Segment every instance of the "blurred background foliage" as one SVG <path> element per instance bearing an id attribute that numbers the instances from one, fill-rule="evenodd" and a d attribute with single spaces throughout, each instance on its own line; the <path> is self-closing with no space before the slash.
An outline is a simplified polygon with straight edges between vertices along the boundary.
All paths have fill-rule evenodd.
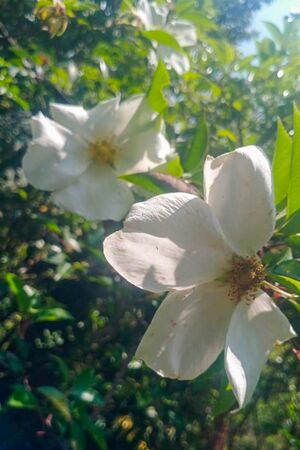
<path id="1" fill-rule="evenodd" d="M 257 43 L 256 54 L 243 56 L 235 46 L 250 35 L 249 26 L 253 12 L 266 2 L 258 0 L 177 0 L 169 4 L 171 11 L 180 18 L 192 21 L 197 29 L 198 45 L 187 51 L 191 62 L 191 69 L 181 77 L 161 64 L 155 81 L 154 70 L 147 57 L 153 44 L 135 25 L 131 11 L 133 3 L 129 1 L 70 0 L 53 2 L 49 0 L 2 0 L 0 26 L 0 253 L 1 265 L 0 294 L 0 450 L 80 450 L 245 449 L 295 450 L 300 448 L 299 397 L 300 364 L 290 343 L 272 353 L 251 403 L 245 410 L 233 415 L 227 412 L 235 407 L 235 401 L 227 383 L 221 358 L 203 375 L 192 382 L 180 382 L 163 379 L 132 358 L 138 343 L 158 304 L 160 297 L 134 289 L 108 268 L 102 253 L 103 236 L 121 226 L 110 222 L 102 224 L 90 222 L 61 210 L 52 204 L 49 194 L 37 191 L 27 184 L 20 166 L 30 135 L 30 117 L 40 110 L 47 114 L 50 101 L 91 106 L 122 91 L 123 98 L 152 89 L 157 108 L 163 111 L 168 136 L 181 158 L 161 171 L 193 182 L 201 194 L 202 189 L 201 164 L 207 152 L 216 155 L 243 145 L 260 144 L 271 157 L 275 147 L 277 116 L 281 117 L 284 128 L 293 135 L 293 101 L 300 103 L 299 18 L 287 17 L 280 29 L 270 23 L 266 24 L 270 36 Z M 277 267 L 275 277 L 288 284 L 286 264 L 290 254 L 286 244 L 293 244 L 293 255 L 300 257 L 299 216 L 274 240 L 279 243 L 277 251 L 266 256 L 266 263 Z M 130 180 L 136 184 L 137 198 L 175 189 L 173 179 L 140 176 Z M 297 330 L 300 326 L 297 310 L 278 297 L 279 303 Z M 300 292 L 300 271 L 298 266 L 294 269 L 293 292 Z M 281 139 L 276 146 L 289 145 L 290 138 L 281 126 Z M 166 103 L 161 91 L 164 83 Z"/>

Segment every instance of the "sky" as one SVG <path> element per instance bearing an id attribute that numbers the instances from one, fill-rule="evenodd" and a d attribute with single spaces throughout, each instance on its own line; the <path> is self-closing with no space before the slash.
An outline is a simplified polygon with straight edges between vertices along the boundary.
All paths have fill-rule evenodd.
<path id="1" fill-rule="evenodd" d="M 268 33 L 265 29 L 263 22 L 267 21 L 275 23 L 280 28 L 282 28 L 282 20 L 284 16 L 288 14 L 291 10 L 296 9 L 300 11 L 300 0 L 276 0 L 269 5 L 265 6 L 253 16 L 252 28 L 258 32 L 260 37 L 268 36 Z M 242 44 L 240 49 L 246 54 L 250 54 L 254 51 L 255 47 L 254 41 L 250 41 Z"/>

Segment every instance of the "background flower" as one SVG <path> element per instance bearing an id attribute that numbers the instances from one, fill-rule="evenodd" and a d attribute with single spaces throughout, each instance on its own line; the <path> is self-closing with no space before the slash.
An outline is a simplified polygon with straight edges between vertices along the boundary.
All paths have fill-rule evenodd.
<path id="1" fill-rule="evenodd" d="M 101 220 L 108 219 L 119 220 L 124 217 L 133 201 L 133 196 L 127 183 L 117 178 L 122 174 L 146 172 L 165 161 L 172 150 L 161 132 L 161 122 L 149 107 L 143 96 L 135 96 L 121 103 L 118 98 L 102 102 L 89 111 L 80 106 L 51 104 L 51 111 L 54 121 L 40 113 L 32 119 L 32 133 L 33 139 L 23 160 L 23 167 L 27 178 L 32 185 L 39 189 L 54 191 L 53 200 L 57 204 L 88 219 Z"/>
<path id="2" fill-rule="evenodd" d="M 135 10 L 135 14 L 141 21 L 146 30 L 161 30 L 173 36 L 182 48 L 193 46 L 197 43 L 197 35 L 196 30 L 192 23 L 186 20 L 178 20 L 174 19 L 168 20 L 169 10 L 166 6 L 160 6 L 153 2 L 149 2 L 146 0 L 140 0 Z M 188 57 L 182 52 L 177 51 L 170 46 L 158 44 L 156 52 L 151 52 L 150 59 L 153 64 L 157 64 L 157 57 L 162 57 L 163 60 L 179 74 L 183 74 L 189 70 L 190 66 Z"/>

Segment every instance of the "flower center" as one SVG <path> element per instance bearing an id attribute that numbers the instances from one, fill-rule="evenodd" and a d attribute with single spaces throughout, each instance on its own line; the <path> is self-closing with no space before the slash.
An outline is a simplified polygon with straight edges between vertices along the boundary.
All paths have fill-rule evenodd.
<path id="1" fill-rule="evenodd" d="M 229 277 L 230 286 L 229 293 L 230 299 L 235 302 L 239 302 L 243 297 L 248 302 L 254 301 L 257 291 L 264 279 L 265 275 L 265 269 L 259 257 L 255 256 L 242 258 L 238 256 L 234 256 L 233 261 L 233 267 Z"/>
<path id="2" fill-rule="evenodd" d="M 89 148 L 89 152 L 91 159 L 102 164 L 107 165 L 113 166 L 118 155 L 121 150 L 113 143 L 113 139 L 105 138 L 91 143 L 90 142 Z"/>

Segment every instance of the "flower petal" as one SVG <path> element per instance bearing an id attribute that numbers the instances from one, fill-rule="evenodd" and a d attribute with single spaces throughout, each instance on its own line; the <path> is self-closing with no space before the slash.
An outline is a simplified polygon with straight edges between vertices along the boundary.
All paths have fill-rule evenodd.
<path id="1" fill-rule="evenodd" d="M 165 137 L 154 128 L 138 134 L 129 138 L 120 145 L 122 149 L 121 157 L 115 162 L 115 168 L 118 173 L 122 174 L 146 172 L 161 164 L 166 161 L 167 156 L 171 155 L 173 151 Z"/>
<path id="2" fill-rule="evenodd" d="M 28 181 L 35 187 L 39 189 L 52 190 L 61 189 L 69 184 L 85 170 L 89 163 L 89 157 L 86 145 L 80 138 L 73 135 L 70 131 L 40 113 L 32 118 L 32 129 L 33 139 L 23 159 L 23 168 Z"/>
<path id="3" fill-rule="evenodd" d="M 144 360 L 146 364 L 162 376 L 171 378 L 184 379 L 193 379 L 205 371 L 216 359 L 224 347 L 227 329 L 235 306 L 228 298 L 228 287 L 217 283 L 208 283 L 192 290 L 180 292 L 173 292 L 169 294 L 159 307 L 136 352 L 136 357 Z"/>
<path id="4" fill-rule="evenodd" d="M 86 111 L 83 107 L 52 103 L 50 106 L 53 119 L 75 133 L 79 134 L 87 140 L 92 141 L 95 137 L 118 136 L 123 132 L 141 104 L 145 95 L 136 95 L 124 101 L 120 105 L 118 97 L 105 101 L 101 102 L 91 110 Z"/>
<path id="5" fill-rule="evenodd" d="M 266 293 L 260 293 L 253 303 L 247 305 L 245 301 L 241 301 L 237 306 L 233 314 L 230 324 L 226 340 L 225 353 L 225 366 L 231 386 L 241 409 L 249 402 L 257 384 L 262 368 L 266 361 L 271 350 L 276 342 L 283 342 L 295 336 L 296 335 L 288 320 Z"/>
<path id="6" fill-rule="evenodd" d="M 92 109 L 88 111 L 88 119 L 86 123 L 87 131 L 89 134 L 89 141 L 93 141 L 96 139 L 100 138 L 110 137 L 115 134 L 116 121 L 115 120 L 116 113 L 119 107 L 120 97 L 115 97 L 115 98 L 101 102 Z"/>
<path id="7" fill-rule="evenodd" d="M 76 134 L 83 135 L 84 126 L 88 118 L 88 113 L 83 107 L 79 106 L 70 105 L 64 104 L 50 103 L 50 109 L 53 119 L 64 127 L 67 128 Z"/>
<path id="8" fill-rule="evenodd" d="M 154 112 L 148 101 L 147 97 L 141 95 L 132 97 L 132 102 L 136 101 L 137 108 L 133 110 L 129 117 L 130 119 L 126 126 L 119 135 L 117 140 L 121 143 L 124 142 L 131 138 L 131 137 L 146 131 L 155 130 L 159 132 L 161 128 L 161 120 L 156 112 Z M 120 105 L 121 114 L 125 115 L 122 111 L 123 104 L 126 112 L 128 102 L 130 107 L 131 102 L 130 98 Z"/>
<path id="9" fill-rule="evenodd" d="M 173 48 L 161 45 L 158 48 L 158 53 L 167 65 L 169 65 L 175 70 L 177 74 L 181 75 L 185 73 L 190 69 L 190 65 L 189 60 L 185 53 L 182 53 L 176 52 Z"/>
<path id="10" fill-rule="evenodd" d="M 224 233 L 232 248 L 243 257 L 256 252 L 266 243 L 273 233 L 275 222 L 275 211 L 271 171 L 269 163 L 262 150 L 254 146 L 248 146 L 220 156 L 215 159 L 208 157 L 205 163 L 204 172 L 205 195 L 207 203 L 212 207 L 218 218 Z"/>
<path id="11" fill-rule="evenodd" d="M 53 197 L 55 203 L 90 220 L 121 220 L 127 213 L 134 200 L 131 192 L 126 183 L 117 179 L 112 169 L 107 166 L 102 166 L 95 164 L 91 164 L 88 168 L 74 183 L 63 190 L 54 194 Z"/>
<path id="12" fill-rule="evenodd" d="M 221 276 L 229 269 L 232 257 L 231 252 L 223 240 L 219 225 L 208 205 L 199 198 L 193 195 L 182 193 L 160 195 L 142 203 L 137 203 L 132 207 L 124 225 L 124 229 L 117 232 L 106 238 L 104 242 L 104 252 L 108 261 L 123 277 L 136 286 L 155 292 L 161 292 L 171 289 L 181 290 L 196 286 L 201 283 L 213 280 Z"/>
<path id="13" fill-rule="evenodd" d="M 156 3 L 145 0 L 140 0 L 135 11 L 136 16 L 141 20 L 146 30 L 150 30 L 164 27 L 168 13 L 168 9 L 163 6 L 158 6 Z"/>
<path id="14" fill-rule="evenodd" d="M 115 118 L 114 116 L 115 124 L 114 135 L 119 136 L 124 131 L 139 109 L 145 97 L 144 95 L 138 95 L 131 97 L 124 101 L 122 101 L 115 113 Z"/>
<path id="15" fill-rule="evenodd" d="M 173 20 L 167 25 L 166 29 L 169 33 L 173 35 L 180 45 L 182 47 L 194 46 L 197 42 L 197 34 L 196 29 L 191 22 L 186 21 L 182 20 Z"/>

